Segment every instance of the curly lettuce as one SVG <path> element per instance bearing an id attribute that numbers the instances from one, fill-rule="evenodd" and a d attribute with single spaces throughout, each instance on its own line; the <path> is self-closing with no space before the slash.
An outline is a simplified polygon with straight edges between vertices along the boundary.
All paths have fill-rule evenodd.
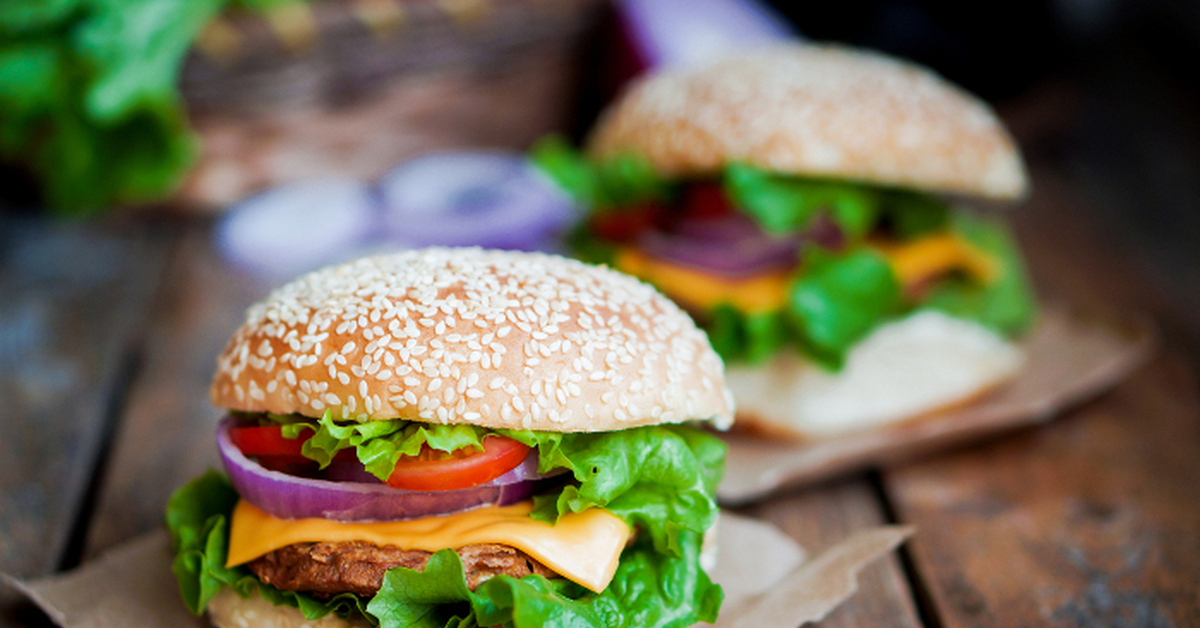
<path id="1" fill-rule="evenodd" d="M 578 206 L 598 211 L 619 211 L 623 208 L 645 202 L 669 200 L 674 194 L 674 185 L 657 174 L 648 161 L 633 155 L 623 155 L 599 162 L 590 161 L 561 137 L 552 135 L 542 139 L 531 148 L 529 158 L 531 162 L 572 197 Z"/>
<path id="2" fill-rule="evenodd" d="M 382 481 L 386 481 L 402 456 L 416 456 L 424 447 L 449 453 L 468 448 L 483 450 L 482 439 L 495 431 L 472 425 L 444 425 L 402 420 L 338 423 L 333 420 L 331 412 L 327 411 L 318 419 L 297 415 L 261 414 L 239 413 L 243 418 L 281 426 L 283 436 L 293 439 L 308 437 L 302 447 L 302 455 L 318 463 L 322 469 L 327 467 L 341 450 L 352 449 L 367 471 Z"/>
<path id="3" fill-rule="evenodd" d="M 725 446 L 719 439 L 699 429 L 681 425 L 659 425 L 605 433 L 578 434 L 514 431 L 504 433 L 539 449 L 542 470 L 567 468 L 576 480 L 562 490 L 536 499 L 533 517 L 552 522 L 564 514 L 592 507 L 606 508 L 640 531 L 635 542 L 625 549 L 614 579 L 602 593 L 594 593 L 568 581 L 532 575 L 519 579 L 499 575 L 472 592 L 466 589 L 461 563 L 453 551 L 436 552 L 423 572 L 399 568 L 389 571 L 379 593 L 369 600 L 346 593 L 325 601 L 300 593 L 281 591 L 258 581 L 245 567 L 224 568 L 230 514 L 238 497 L 224 476 L 212 471 L 178 490 L 168 503 L 167 522 L 178 552 L 173 565 L 187 607 L 199 615 L 219 590 L 228 586 L 244 597 L 255 593 L 276 604 L 296 607 L 311 620 L 333 613 L 343 617 L 359 613 L 384 628 L 415 627 L 439 628 L 485 625 L 603 628 L 630 627 L 675 628 L 715 619 L 722 597 L 721 588 L 710 581 L 697 562 L 704 532 L 714 523 L 717 511 L 714 493 L 724 465 Z"/>

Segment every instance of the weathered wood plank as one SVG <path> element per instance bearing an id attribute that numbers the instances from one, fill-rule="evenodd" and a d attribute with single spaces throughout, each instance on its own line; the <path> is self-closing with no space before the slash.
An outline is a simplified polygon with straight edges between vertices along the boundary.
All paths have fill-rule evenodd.
<path id="1" fill-rule="evenodd" d="M 1163 350 L 1151 364 L 1110 393 L 1048 425 L 994 443 L 889 471 L 883 478 L 901 521 L 917 525 L 922 532 L 911 544 L 915 565 L 944 626 L 1110 625 L 1189 626 L 1200 622 L 1200 468 L 1195 462 L 1200 446 L 1200 403 L 1194 357 L 1179 348 L 1171 306 L 1126 252 L 1087 222 L 1092 217 L 1050 171 L 1041 176 L 1038 195 L 1020 218 L 1018 227 L 1041 288 L 1083 307 L 1149 311 L 1165 322 Z"/>
<path id="2" fill-rule="evenodd" d="M 768 520 L 792 537 L 813 556 L 860 530 L 888 523 L 877 495 L 865 479 L 852 479 L 845 481 L 811 488 L 803 492 L 785 495 L 739 512 Z M 913 597 L 897 557 L 891 555 L 867 567 L 859 577 L 859 591 L 818 624 L 821 628 L 848 628 L 858 626 L 908 627 L 921 625 L 913 605 Z"/>
<path id="3" fill-rule="evenodd" d="M 42 575 L 58 569 L 70 542 L 73 526 L 87 495 L 90 479 L 108 436 L 112 406 L 119 401 L 123 378 L 127 375 L 146 306 L 159 282 L 168 235 L 147 225 L 118 222 L 65 224 L 30 218 L 0 223 L 0 349 L 0 571 L 26 576 Z"/>
<path id="4" fill-rule="evenodd" d="M 166 500 L 175 488 L 211 467 L 219 466 L 213 436 L 220 410 L 210 404 L 207 393 L 217 355 L 241 321 L 246 306 L 266 293 L 267 289 L 226 266 L 211 248 L 208 229 L 195 224 L 174 252 L 168 266 L 168 287 L 153 306 L 141 372 L 132 386 L 110 458 L 106 480 L 99 493 L 84 553 L 90 556 L 161 524 Z"/>

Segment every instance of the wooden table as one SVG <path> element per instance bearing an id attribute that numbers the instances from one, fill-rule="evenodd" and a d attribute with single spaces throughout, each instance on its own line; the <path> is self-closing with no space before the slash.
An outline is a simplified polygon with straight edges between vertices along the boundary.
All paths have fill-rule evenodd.
<path id="1" fill-rule="evenodd" d="M 893 521 L 917 526 L 918 534 L 902 551 L 870 566 L 856 595 L 823 622 L 822 626 L 1192 626 L 1200 624 L 1200 402 L 1197 392 L 1198 356 L 1187 348 L 1200 330 L 1150 278 L 1143 258 L 1099 222 L 1077 184 L 1054 160 L 1033 159 L 1036 194 L 1012 215 L 1041 293 L 1095 312 L 1147 312 L 1162 327 L 1162 346 L 1150 363 L 1110 392 L 1068 411 L 1048 425 L 1004 435 L 989 442 L 792 491 L 743 510 L 774 522 L 806 547 L 817 551 L 863 528 Z M 211 436 L 219 411 L 207 402 L 207 388 L 216 354 L 239 323 L 245 306 L 264 295 L 269 286 L 239 275 L 218 258 L 210 244 L 211 220 L 121 218 L 81 226 L 8 216 L 0 228 L 0 400 L 0 570 L 32 578 L 70 567 L 162 523 L 163 504 L 172 489 L 217 462 Z M 47 621 L 26 604 L 5 600 L 0 626 L 44 625 Z"/>

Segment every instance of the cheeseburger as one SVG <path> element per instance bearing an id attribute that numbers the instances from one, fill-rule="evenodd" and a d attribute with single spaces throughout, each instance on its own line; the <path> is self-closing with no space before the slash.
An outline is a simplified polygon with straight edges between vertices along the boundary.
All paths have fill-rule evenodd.
<path id="1" fill-rule="evenodd" d="M 697 424 L 729 425 L 733 411 L 719 356 L 685 313 L 646 284 L 611 270 L 544 254 L 458 249 L 431 249 L 365 259 L 305 275 L 254 306 L 219 358 L 210 397 L 229 412 L 218 428 L 217 443 L 227 474 L 211 472 L 179 490 L 169 502 L 167 520 L 178 552 L 173 566 L 187 606 L 221 626 L 463 626 L 680 627 L 715 619 L 723 594 L 701 567 L 702 547 L 718 515 L 713 493 L 722 471 L 725 447 Z"/>
<path id="2" fill-rule="evenodd" d="M 668 71 L 637 81 L 602 114 L 581 156 L 559 141 L 536 146 L 533 159 L 590 211 L 572 240 L 576 251 L 592 261 L 604 262 L 652 283 L 697 318 L 728 366 L 727 379 L 738 401 L 739 425 L 804 437 L 829 436 L 913 417 L 972 398 L 1013 377 L 1024 359 L 1013 341 L 1034 319 L 1034 304 L 1015 244 L 1004 224 L 949 200 L 967 197 L 1010 202 L 1027 194 L 1023 162 L 1006 130 L 984 103 L 921 67 L 875 53 L 841 47 L 791 44 L 760 50 L 697 67 Z"/>

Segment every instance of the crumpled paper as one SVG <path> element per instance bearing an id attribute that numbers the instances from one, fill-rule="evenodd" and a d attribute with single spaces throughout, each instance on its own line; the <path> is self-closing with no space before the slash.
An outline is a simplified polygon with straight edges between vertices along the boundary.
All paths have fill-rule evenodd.
<path id="1" fill-rule="evenodd" d="M 764 522 L 725 512 L 721 515 L 718 536 L 718 564 L 711 577 L 725 588 L 726 599 L 716 626 L 720 628 L 793 628 L 805 622 L 819 620 L 855 592 L 857 575 L 867 565 L 888 553 L 912 534 L 911 527 L 887 526 L 860 531 L 811 559 L 791 538 Z M 70 572 L 32 581 L 4 578 L 43 609 L 62 628 L 206 628 L 209 623 L 190 614 L 181 601 L 171 569 L 170 541 L 165 531 L 160 530 L 138 538 Z"/>
<path id="2" fill-rule="evenodd" d="M 717 493 L 723 504 L 740 504 L 759 499 L 781 488 L 813 483 L 843 473 L 875 465 L 889 464 L 1024 426 L 1045 422 L 1068 406 L 1099 393 L 1124 378 L 1152 354 L 1157 335 L 1153 323 L 1137 316 L 1114 321 L 1079 315 L 1062 306 L 1047 307 L 1035 327 L 1021 343 L 1028 359 L 1016 381 L 973 403 L 886 427 L 821 439 L 793 440 L 735 433 L 725 436 L 729 446 L 726 473 Z"/>

